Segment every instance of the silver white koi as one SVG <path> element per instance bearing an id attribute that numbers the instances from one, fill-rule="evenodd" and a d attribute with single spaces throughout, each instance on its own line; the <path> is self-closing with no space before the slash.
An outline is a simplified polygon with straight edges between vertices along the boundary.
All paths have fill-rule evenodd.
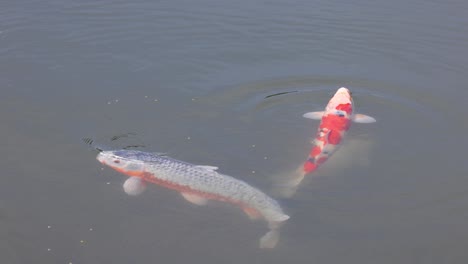
<path id="1" fill-rule="evenodd" d="M 255 219 L 261 217 L 269 223 L 270 231 L 260 239 L 260 248 L 271 248 L 275 247 L 279 238 L 279 226 L 290 217 L 284 213 L 278 202 L 273 199 L 263 192 L 253 187 L 245 182 L 217 172 L 218 167 L 195 165 L 158 154 L 132 150 L 119 150 L 115 151 L 101 151 L 96 158 L 102 163 L 121 173 L 131 176 L 124 184 L 124 190 L 131 195 L 137 195 L 142 192 L 147 183 L 157 184 L 180 192 L 185 199 L 195 204 L 202 205 L 208 200 L 217 200 L 234 204 L 242 208 L 250 218 Z"/>

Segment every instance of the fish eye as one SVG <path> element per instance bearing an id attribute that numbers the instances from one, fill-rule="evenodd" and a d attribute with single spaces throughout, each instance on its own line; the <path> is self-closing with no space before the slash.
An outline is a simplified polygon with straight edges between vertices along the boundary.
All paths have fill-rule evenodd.
<path id="1" fill-rule="evenodd" d="M 119 162 L 120 164 L 120 160 L 114 160 L 113 162 L 118 164 Z"/>

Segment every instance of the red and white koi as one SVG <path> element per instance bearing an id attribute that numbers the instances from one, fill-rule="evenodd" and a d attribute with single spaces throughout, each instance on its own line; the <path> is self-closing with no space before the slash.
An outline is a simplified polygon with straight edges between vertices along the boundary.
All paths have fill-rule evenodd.
<path id="1" fill-rule="evenodd" d="M 103 151 L 98 154 L 97 158 L 101 163 L 110 167 L 119 172 L 132 177 L 128 178 L 123 186 L 126 193 L 130 195 L 137 195 L 143 192 L 147 183 L 153 183 L 179 192 L 187 201 L 199 205 L 204 205 L 209 200 L 216 200 L 230 203 L 241 207 L 251 219 L 264 218 L 269 224 L 270 231 L 260 239 L 260 248 L 274 248 L 279 240 L 279 225 L 289 219 L 277 202 L 261 191 L 240 180 L 217 172 L 218 167 L 196 165 L 174 159 L 163 155 L 131 150 L 118 150 L 116 151 Z"/>
<path id="2" fill-rule="evenodd" d="M 312 142 L 312 146 L 307 159 L 302 166 L 298 169 L 289 183 L 289 187 L 296 187 L 303 180 L 304 176 L 313 172 L 329 158 L 337 149 L 350 127 L 352 122 L 361 123 L 372 123 L 377 121 L 372 117 L 361 114 L 354 114 L 353 101 L 350 91 L 346 87 L 341 87 L 336 92 L 327 105 L 324 111 L 306 113 L 303 116 L 310 119 L 321 120 L 315 138 Z"/>

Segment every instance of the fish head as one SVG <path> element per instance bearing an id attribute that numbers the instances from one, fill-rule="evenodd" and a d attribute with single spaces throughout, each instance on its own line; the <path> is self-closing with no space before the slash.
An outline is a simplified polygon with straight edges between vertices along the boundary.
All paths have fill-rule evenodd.
<path id="1" fill-rule="evenodd" d="M 141 176 L 144 172 L 144 162 L 136 159 L 131 155 L 130 151 L 122 150 L 116 151 L 103 151 L 98 154 L 96 158 L 101 163 L 112 168 L 113 169 L 121 173 L 131 176 Z"/>
<path id="2" fill-rule="evenodd" d="M 353 102 L 350 90 L 344 87 L 340 87 L 336 92 L 327 105 L 325 112 L 327 112 L 324 114 L 331 114 L 336 115 L 342 117 L 346 117 L 350 118 L 352 116 L 353 108 Z"/>

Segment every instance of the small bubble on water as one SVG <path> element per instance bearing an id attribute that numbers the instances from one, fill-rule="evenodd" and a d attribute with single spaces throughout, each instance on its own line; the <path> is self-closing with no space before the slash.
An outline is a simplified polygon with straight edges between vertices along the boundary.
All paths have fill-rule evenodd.
<path id="1" fill-rule="evenodd" d="M 253 170 L 252 172 L 254 175 L 255 171 L 255 170 Z"/>
<path id="2" fill-rule="evenodd" d="M 253 148 L 257 146 L 254 144 L 250 146 Z"/>
<path id="3" fill-rule="evenodd" d="M 46 227 L 49 229 L 52 227 L 49 225 Z"/>
<path id="4" fill-rule="evenodd" d="M 117 99 L 113 100 L 117 103 L 119 102 L 119 99 Z"/>
<path id="5" fill-rule="evenodd" d="M 106 103 L 109 105 L 112 103 L 109 101 Z"/>
<path id="6" fill-rule="evenodd" d="M 148 96 L 143 96 L 146 98 L 148 98 Z"/>
<path id="7" fill-rule="evenodd" d="M 105 183 L 108 185 L 110 185 L 110 182 Z"/>
<path id="8" fill-rule="evenodd" d="M 51 251 L 51 248 L 48 248 L 47 251 Z"/>
<path id="9" fill-rule="evenodd" d="M 187 137 L 187 140 L 190 140 L 191 138 L 192 137 Z"/>
<path id="10" fill-rule="evenodd" d="M 265 160 L 269 158 L 267 157 L 266 155 L 264 158 Z"/>
<path id="11" fill-rule="evenodd" d="M 93 231 L 93 228 L 89 228 L 89 231 Z"/>

